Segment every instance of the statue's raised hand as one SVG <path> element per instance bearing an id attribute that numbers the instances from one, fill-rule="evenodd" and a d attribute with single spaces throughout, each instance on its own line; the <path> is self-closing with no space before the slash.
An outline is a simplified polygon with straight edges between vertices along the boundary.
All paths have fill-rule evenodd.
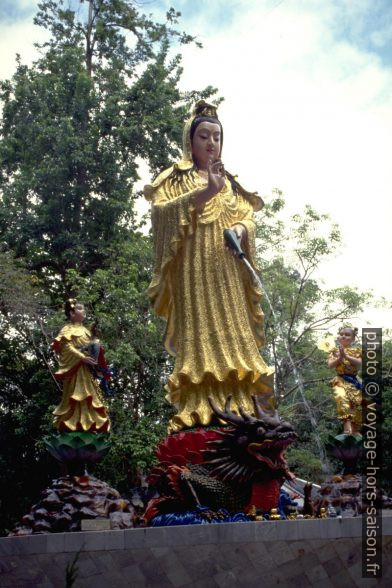
<path id="1" fill-rule="evenodd" d="M 199 191 L 195 198 L 196 208 L 200 213 L 205 204 L 219 193 L 225 185 L 225 173 L 223 163 L 219 160 L 213 162 L 209 159 L 207 168 L 208 176 L 208 183 L 206 187 Z"/>
<path id="2" fill-rule="evenodd" d="M 223 164 L 221 160 L 218 160 L 213 163 L 211 160 L 209 160 L 207 169 L 208 173 L 208 185 L 207 189 L 212 198 L 223 189 L 225 182 L 225 173 Z"/>

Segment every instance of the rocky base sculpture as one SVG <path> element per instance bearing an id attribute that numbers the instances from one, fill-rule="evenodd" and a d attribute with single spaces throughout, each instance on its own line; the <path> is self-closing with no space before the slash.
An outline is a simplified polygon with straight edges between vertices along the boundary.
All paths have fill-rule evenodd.
<path id="1" fill-rule="evenodd" d="M 317 515 L 323 507 L 328 515 L 333 517 L 340 516 L 344 518 L 361 515 L 365 509 L 362 503 L 362 474 L 358 473 L 354 474 L 336 475 L 327 478 L 321 487 L 316 498 L 312 502 L 315 514 Z M 388 509 L 392 508 L 392 499 L 385 494 L 381 488 L 378 495 L 379 504 L 382 509 Z"/>
<path id="2" fill-rule="evenodd" d="M 81 519 L 110 519 L 112 529 L 119 529 L 130 528 L 134 526 L 135 510 L 128 500 L 121 498 L 119 492 L 104 482 L 88 475 L 62 477 L 53 481 L 50 487 L 42 492 L 40 501 L 32 507 L 30 513 L 25 515 L 17 526 L 11 531 L 10 536 L 18 536 L 34 534 L 81 531 Z"/>
<path id="3" fill-rule="evenodd" d="M 86 466 L 102 459 L 109 449 L 109 438 L 108 434 L 82 431 L 66 432 L 50 435 L 44 440 L 48 452 L 61 463 L 64 475 L 52 481 L 52 484 L 41 493 L 41 498 L 22 519 L 20 523 L 11 531 L 10 536 L 17 536 L 44 533 L 72 532 L 81 530 L 81 521 L 88 519 L 103 519 L 110 520 L 110 528 L 115 529 L 132 528 L 138 517 L 135 508 L 128 500 L 121 498 L 118 491 L 112 488 L 106 483 L 86 473 Z"/>
<path id="4" fill-rule="evenodd" d="M 315 507 L 318 512 L 323 506 L 330 515 L 337 516 L 348 517 L 357 516 L 362 513 L 362 475 L 358 474 L 347 474 L 343 476 L 335 475 L 327 479 L 320 488 L 319 495 L 315 502 Z"/>
<path id="5" fill-rule="evenodd" d="M 329 454 L 342 463 L 343 467 L 341 474 L 343 476 L 357 473 L 360 469 L 360 461 L 362 457 L 362 435 L 340 434 L 334 437 L 330 436 L 326 445 L 326 449 Z"/>

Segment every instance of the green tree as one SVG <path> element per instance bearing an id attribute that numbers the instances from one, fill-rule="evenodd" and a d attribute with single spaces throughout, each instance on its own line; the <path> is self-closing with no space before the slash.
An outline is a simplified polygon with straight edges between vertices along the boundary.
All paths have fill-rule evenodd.
<path id="1" fill-rule="evenodd" d="M 63 1 L 41 1 L 35 22 L 51 33 L 50 40 L 40 47 L 45 53 L 30 69 L 18 60 L 16 72 L 12 79 L 1 84 L 3 107 L 0 149 L 2 202 L 0 208 L 0 228 L 6 245 L 25 259 L 28 267 L 37 272 L 54 294 L 62 296 L 70 293 L 66 278 L 67 269 L 76 269 L 84 275 L 91 274 L 105 262 L 108 244 L 125 240 L 136 224 L 133 206 L 136 195 L 132 187 L 138 178 L 138 158 L 146 159 L 153 174 L 177 155 L 181 134 L 181 123 L 190 101 L 197 97 L 208 97 L 215 92 L 211 87 L 199 92 L 181 93 L 177 86 L 181 75 L 180 55 L 169 58 L 171 44 L 190 43 L 193 38 L 174 29 L 180 14 L 171 9 L 164 24 L 156 23 L 135 8 L 135 4 L 128 1 L 91 0 L 79 3 L 84 12 L 64 8 Z"/>
<path id="2" fill-rule="evenodd" d="M 310 454 L 316 455 L 319 460 L 319 480 L 324 475 L 327 465 L 324 444 L 329 434 L 338 432 L 333 399 L 328 383 L 332 375 L 326 364 L 326 355 L 317 349 L 317 342 L 326 333 L 334 333 L 343 321 L 350 321 L 363 310 L 372 296 L 367 293 L 362 293 L 349 286 L 327 289 L 317 277 L 323 262 L 336 255 L 341 243 L 341 236 L 338 226 L 325 214 L 318 213 L 307 205 L 302 213 L 295 214 L 288 220 L 283 218 L 284 200 L 281 192 L 276 191 L 270 203 L 264 208 L 258 224 L 258 259 L 265 291 L 263 302 L 267 345 L 266 354 L 269 362 L 275 369 L 275 399 L 281 413 L 295 423 L 301 440 L 301 451 L 295 451 L 295 462 L 299 463 L 303 476 L 307 471 L 309 478 L 315 474 L 314 460 L 309 459 Z"/>
<path id="3" fill-rule="evenodd" d="M 36 444 L 49 424 L 48 406 L 55 402 L 59 392 L 52 376 L 53 368 L 52 362 L 42 327 L 48 321 L 48 299 L 34 276 L 24 268 L 21 260 L 15 260 L 14 255 L 9 252 L 0 252 L 0 448 L 0 505 L 1 509 L 0 524 L 0 533 L 5 529 L 9 529 L 19 516 L 28 510 L 56 469 L 45 454 L 41 456 Z"/>
<path id="4" fill-rule="evenodd" d="M 149 278 L 152 260 L 150 237 L 142 235 L 134 208 L 139 160 L 146 161 L 152 174 L 169 164 L 178 155 L 183 121 L 191 101 L 212 96 L 216 91 L 212 88 L 184 93 L 177 87 L 182 72 L 180 56 L 172 54 L 194 38 L 176 30 L 179 13 L 170 8 L 165 23 L 158 23 L 140 11 L 136 4 L 127 0 L 79 0 L 71 10 L 61 1 L 41 1 L 35 22 L 46 29 L 51 37 L 40 47 L 42 56 L 29 68 L 18 57 L 14 77 L 0 84 L 0 96 L 3 108 L 0 129 L 0 217 L 2 268 L 0 292 L 0 362 L 0 401 L 2 517 L 0 527 L 9 527 L 27 508 L 57 468 L 44 453 L 41 438 L 51 430 L 51 413 L 61 394 L 52 375 L 57 365 L 49 343 L 65 320 L 61 309 L 65 298 L 72 294 L 86 302 L 90 315 L 98 319 L 109 360 L 115 371 L 112 382 L 113 398 L 108 399 L 114 427 L 111 455 L 99 469 L 102 477 L 127 489 L 151 460 L 156 439 L 163 434 L 167 408 L 163 408 L 163 379 L 169 368 L 161 344 L 162 325 L 151 315 L 145 293 Z"/>

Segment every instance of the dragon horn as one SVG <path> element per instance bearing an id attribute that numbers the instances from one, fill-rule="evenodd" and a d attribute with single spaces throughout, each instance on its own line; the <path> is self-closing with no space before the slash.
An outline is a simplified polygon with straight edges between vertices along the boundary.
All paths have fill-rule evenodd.
<path id="1" fill-rule="evenodd" d="M 258 396 L 254 395 L 252 395 L 252 399 L 255 411 L 256 417 L 261 420 L 264 415 L 264 412 L 259 402 L 259 400 Z"/>
<path id="2" fill-rule="evenodd" d="M 240 414 L 244 421 L 249 422 L 255 422 L 257 419 L 253 417 L 253 416 L 246 413 L 241 406 L 239 406 L 239 410 Z"/>
<path id="3" fill-rule="evenodd" d="M 263 409 L 260 403 L 259 399 L 256 395 L 252 395 L 252 398 L 255 409 L 256 414 L 259 419 L 271 424 L 275 424 L 280 423 L 280 419 L 277 409 L 274 410 L 272 415 Z"/>
<path id="4" fill-rule="evenodd" d="M 209 404 L 216 415 L 223 420 L 235 424 L 239 424 L 243 423 L 243 419 L 234 413 L 230 411 L 230 402 L 232 398 L 232 395 L 229 395 L 226 400 L 224 412 L 218 408 L 211 396 L 208 397 Z"/>

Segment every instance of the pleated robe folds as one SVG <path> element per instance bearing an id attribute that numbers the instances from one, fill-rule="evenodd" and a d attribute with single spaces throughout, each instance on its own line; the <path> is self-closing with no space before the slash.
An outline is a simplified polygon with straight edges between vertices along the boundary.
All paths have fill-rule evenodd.
<path id="1" fill-rule="evenodd" d="M 352 382 L 346 380 L 341 376 L 346 375 L 351 376 L 356 378 L 359 368 L 351 364 L 348 359 L 343 359 L 335 368 L 337 376 L 330 381 L 336 403 L 337 412 L 339 420 L 344 421 L 349 419 L 359 427 L 362 425 L 362 390 L 357 388 Z M 357 359 L 362 359 L 362 351 L 360 347 L 349 347 L 344 350 L 346 354 Z M 330 359 L 334 359 L 338 357 L 339 351 L 337 348 L 331 350 Z"/>
<path id="2" fill-rule="evenodd" d="M 110 428 L 110 423 L 100 388 L 90 368 L 81 361 L 87 354 L 81 350 L 91 342 L 91 332 L 81 324 L 66 324 L 52 343 L 59 359 L 59 368 L 55 375 L 56 379 L 63 382 L 63 390 L 61 402 L 53 412 L 55 426 L 60 431 L 94 431 L 107 432 Z"/>
<path id="3" fill-rule="evenodd" d="M 253 265 L 255 233 L 252 202 L 243 195 L 234 193 L 228 179 L 221 192 L 208 202 L 200 214 L 195 210 L 194 197 L 206 184 L 197 173 L 187 173 L 177 182 L 168 177 L 162 181 L 158 178 L 145 194 L 152 202 L 152 219 L 155 249 L 155 269 L 148 293 L 156 313 L 167 321 L 164 342 L 166 350 L 175 357 L 175 367 L 166 385 L 167 399 L 178 408 L 169 428 L 173 432 L 200 424 L 205 425 L 211 423 L 212 411 L 207 399 L 210 394 L 222 409 L 228 394 L 234 396 L 230 407 L 237 412 L 240 406 L 249 413 L 254 413 L 251 394 L 271 395 L 273 385 L 273 370 L 266 365 L 259 352 L 264 342 L 263 329 L 263 314 L 260 307 L 260 293 L 254 285 L 245 265 L 225 248 L 223 230 L 239 222 L 245 226 L 248 234 L 244 247 L 249 260 Z M 160 177 L 168 176 L 166 171 Z"/>

